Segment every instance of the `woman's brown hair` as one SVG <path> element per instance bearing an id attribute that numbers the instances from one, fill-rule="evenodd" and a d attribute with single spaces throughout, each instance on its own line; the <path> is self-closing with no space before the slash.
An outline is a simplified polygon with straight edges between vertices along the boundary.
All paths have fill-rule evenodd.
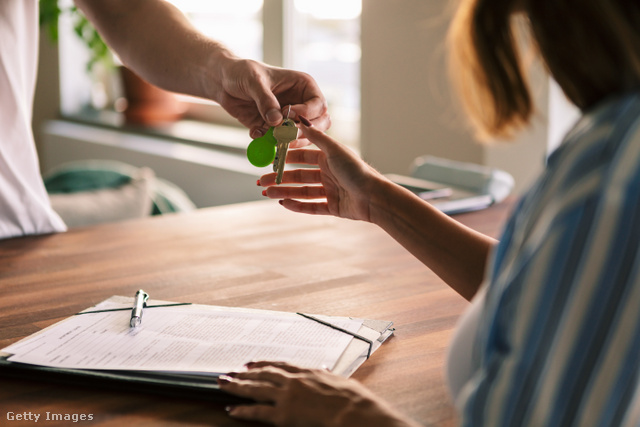
<path id="1" fill-rule="evenodd" d="M 569 99 L 583 111 L 611 95 L 640 88 L 640 1 L 634 0 L 462 0 L 450 29 L 451 57 L 451 73 L 466 109 L 480 137 L 509 137 L 528 124 L 534 110 L 530 90 L 526 81 L 513 16 L 520 12 L 528 21 L 529 29 L 547 67 Z"/>

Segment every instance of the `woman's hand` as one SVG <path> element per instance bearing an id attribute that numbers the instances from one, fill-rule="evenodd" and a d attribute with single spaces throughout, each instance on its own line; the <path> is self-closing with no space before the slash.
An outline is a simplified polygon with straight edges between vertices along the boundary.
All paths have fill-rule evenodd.
<path id="1" fill-rule="evenodd" d="M 306 73 L 269 66 L 259 62 L 245 59 L 234 59 L 224 62 L 219 92 L 213 97 L 227 111 L 249 129 L 253 139 L 264 134 L 269 126 L 279 125 L 286 116 L 291 105 L 289 118 L 296 120 L 300 115 L 310 118 L 317 128 L 324 130 L 329 128 L 331 123 L 327 108 L 327 103 L 315 80 Z M 307 142 L 303 140 L 295 140 L 293 147 L 305 145 Z"/>
<path id="2" fill-rule="evenodd" d="M 340 377 L 326 371 L 304 369 L 280 362 L 258 362 L 248 364 L 249 371 L 234 374 L 233 377 L 221 376 L 218 381 L 222 390 L 240 396 L 253 399 L 258 403 L 250 405 L 240 405 L 228 408 L 230 416 L 243 419 L 265 422 L 278 426 L 297 426 L 312 427 L 329 426 L 333 427 L 350 426 L 408 427 L 417 425 L 393 411 L 387 404 L 358 382 Z"/>
<path id="3" fill-rule="evenodd" d="M 275 187 L 275 173 L 264 174 L 260 179 L 260 185 L 267 187 L 264 194 L 269 198 L 282 199 L 281 204 L 288 209 L 300 213 L 332 215 L 344 218 L 371 221 L 371 197 L 377 182 L 384 180 L 382 176 L 367 164 L 348 148 L 333 139 L 314 126 L 303 116 L 299 116 L 301 123 L 300 128 L 306 137 L 321 150 L 309 149 L 289 150 L 286 161 L 290 163 L 317 166 L 317 168 L 301 169 L 284 172 L 282 184 Z M 297 184 L 289 187 L 285 184 Z M 303 202 L 299 200 L 314 200 Z"/>

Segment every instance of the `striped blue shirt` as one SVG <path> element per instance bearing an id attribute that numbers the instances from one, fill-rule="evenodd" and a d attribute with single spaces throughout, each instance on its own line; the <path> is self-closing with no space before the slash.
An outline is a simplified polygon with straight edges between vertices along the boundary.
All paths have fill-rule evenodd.
<path id="1" fill-rule="evenodd" d="M 584 115 L 549 159 L 544 173 L 518 204 L 492 257 L 487 292 L 474 347 L 476 366 L 470 379 L 463 387 L 457 400 L 462 426 L 640 426 L 640 389 L 639 385 L 640 353 L 640 94 L 634 93 L 606 101 Z"/>

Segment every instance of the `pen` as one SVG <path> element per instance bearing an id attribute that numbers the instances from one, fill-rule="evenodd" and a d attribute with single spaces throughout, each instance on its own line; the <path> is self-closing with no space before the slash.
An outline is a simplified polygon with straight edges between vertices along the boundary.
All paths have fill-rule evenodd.
<path id="1" fill-rule="evenodd" d="M 140 325 L 143 312 L 143 309 L 146 305 L 147 299 L 148 301 L 149 296 L 146 292 L 141 289 L 136 292 L 134 304 L 131 315 L 130 323 L 130 327 L 134 328 Z"/>

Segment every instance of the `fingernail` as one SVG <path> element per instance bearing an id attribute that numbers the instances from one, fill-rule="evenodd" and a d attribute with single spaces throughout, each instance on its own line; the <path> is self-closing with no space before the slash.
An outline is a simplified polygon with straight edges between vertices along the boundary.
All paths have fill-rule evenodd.
<path id="1" fill-rule="evenodd" d="M 219 385 L 225 385 L 230 383 L 232 379 L 232 378 L 226 375 L 222 375 L 218 377 L 217 381 Z"/>
<path id="2" fill-rule="evenodd" d="M 259 137 L 264 136 L 265 132 L 263 129 L 259 128 L 254 130 L 253 130 L 252 134 L 252 138 L 254 138 L 254 139 Z"/>
<path id="3" fill-rule="evenodd" d="M 235 408 L 235 406 L 226 406 L 225 409 L 226 412 L 228 413 L 232 412 Z"/>
<path id="4" fill-rule="evenodd" d="M 273 124 L 277 124 L 281 121 L 283 117 L 281 112 L 280 111 L 276 109 L 272 109 L 267 112 L 266 117 L 268 123 Z"/>
<path id="5" fill-rule="evenodd" d="M 248 368 L 252 368 L 251 367 L 255 366 L 256 362 L 252 361 L 248 362 L 244 365 Z"/>
<path id="6" fill-rule="evenodd" d="M 306 126 L 308 127 L 312 127 L 313 125 L 307 118 L 301 115 L 298 116 L 298 117 L 301 122 Z"/>
<path id="7" fill-rule="evenodd" d="M 259 178 L 257 181 L 257 186 L 260 186 L 261 185 L 260 180 Z"/>
<path id="8" fill-rule="evenodd" d="M 263 190 L 262 193 L 263 196 L 267 196 L 267 190 Z"/>

